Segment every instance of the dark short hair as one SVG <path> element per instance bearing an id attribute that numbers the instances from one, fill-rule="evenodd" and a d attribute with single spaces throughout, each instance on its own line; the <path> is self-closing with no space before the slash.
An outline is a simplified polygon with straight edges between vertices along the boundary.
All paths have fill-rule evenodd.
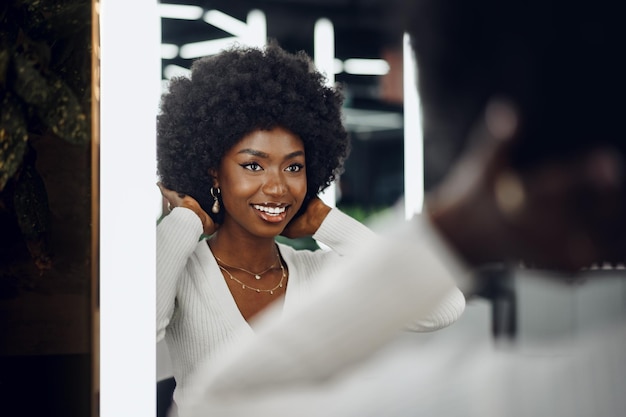
<path id="1" fill-rule="evenodd" d="M 600 144 L 610 144 L 625 153 L 623 120 L 624 84 L 623 55 L 626 24 L 617 19 L 619 2 L 604 0 L 593 2 L 575 2 L 560 0 L 411 0 L 405 26 L 412 39 L 419 70 L 419 89 L 424 112 L 425 138 L 433 142 L 440 140 L 451 142 L 454 154 L 458 155 L 462 150 L 469 131 L 491 97 L 506 96 L 513 99 L 520 107 L 523 123 L 522 139 L 515 151 L 515 163 L 523 166 L 540 160 L 578 152 Z"/>

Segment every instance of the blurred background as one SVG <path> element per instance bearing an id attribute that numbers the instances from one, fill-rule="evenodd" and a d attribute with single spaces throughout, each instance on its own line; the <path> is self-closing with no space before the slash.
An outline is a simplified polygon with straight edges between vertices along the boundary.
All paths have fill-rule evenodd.
<path id="1" fill-rule="evenodd" d="M 96 235 L 92 216 L 94 167 L 92 163 L 92 92 L 93 12 L 91 0 L 58 0 L 43 2 L 16 0 L 0 2 L 0 414 L 30 416 L 87 416 L 95 409 L 94 390 L 96 376 L 94 349 L 95 268 L 92 247 Z"/>

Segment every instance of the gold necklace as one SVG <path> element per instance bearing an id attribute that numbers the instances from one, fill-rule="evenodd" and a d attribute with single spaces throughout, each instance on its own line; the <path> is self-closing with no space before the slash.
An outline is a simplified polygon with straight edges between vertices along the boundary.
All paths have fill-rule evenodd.
<path id="1" fill-rule="evenodd" d="M 218 257 L 214 255 L 217 261 L 227 267 L 245 272 L 255 277 L 256 280 L 260 280 L 262 275 L 273 269 L 275 266 L 275 262 L 273 262 L 271 266 L 263 271 L 258 273 L 255 273 L 240 267 L 233 266 L 226 263 Z M 279 255 L 277 252 L 277 259 L 279 259 Z M 282 263 L 281 266 L 282 268 Z"/>
<path id="2" fill-rule="evenodd" d="M 242 289 L 248 289 L 258 292 L 256 293 L 266 292 L 272 295 L 276 289 L 283 287 L 283 283 L 286 276 L 285 270 L 282 263 L 279 258 L 281 273 L 281 278 L 279 282 L 276 286 L 271 289 L 260 289 L 249 286 L 232 275 L 227 269 L 222 266 L 218 264 L 218 267 L 225 272 L 229 276 L 231 280 L 233 280 L 242 285 Z"/>

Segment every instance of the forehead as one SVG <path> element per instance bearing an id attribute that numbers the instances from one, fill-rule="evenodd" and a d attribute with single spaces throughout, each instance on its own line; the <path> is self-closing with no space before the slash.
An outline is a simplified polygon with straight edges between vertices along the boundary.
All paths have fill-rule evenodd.
<path id="1" fill-rule="evenodd" d="M 238 142 L 232 148 L 228 153 L 237 153 L 244 149 L 253 149 L 268 152 L 290 153 L 296 150 L 304 150 L 304 145 L 301 139 L 296 135 L 288 130 L 281 127 L 276 127 L 269 130 L 264 130 L 260 129 L 253 131 L 246 135 Z"/>

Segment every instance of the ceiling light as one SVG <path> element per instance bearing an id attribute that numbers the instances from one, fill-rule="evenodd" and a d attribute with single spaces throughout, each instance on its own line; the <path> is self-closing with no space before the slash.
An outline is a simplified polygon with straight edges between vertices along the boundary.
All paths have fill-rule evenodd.
<path id="1" fill-rule="evenodd" d="M 267 23 L 265 13 L 259 10 L 251 10 L 247 16 L 248 34 L 246 38 L 246 43 L 252 46 L 261 47 L 265 46 L 267 39 Z"/>
<path id="2" fill-rule="evenodd" d="M 404 116 L 404 182 L 405 216 L 408 221 L 413 215 L 422 211 L 424 199 L 424 173 L 422 119 L 421 104 L 419 98 L 417 86 L 417 68 L 409 35 L 405 33 L 403 37 L 403 92 L 404 102 L 403 106 Z"/>
<path id="3" fill-rule="evenodd" d="M 402 115 L 396 112 L 381 111 L 375 110 L 359 109 L 346 107 L 342 110 L 345 117 L 346 125 L 354 132 L 367 132 L 391 130 L 403 129 L 403 119 Z"/>
<path id="4" fill-rule="evenodd" d="M 180 57 L 184 59 L 192 59 L 216 54 L 223 50 L 228 48 L 240 40 L 236 37 L 227 37 L 225 38 L 203 41 L 181 45 L 179 53 Z"/>
<path id="5" fill-rule="evenodd" d="M 177 45 L 171 44 L 161 44 L 161 59 L 173 59 L 177 57 L 178 55 L 179 48 Z"/>
<path id="6" fill-rule="evenodd" d="M 334 74 L 340 74 L 342 71 L 343 73 L 343 61 L 337 58 L 335 58 L 333 64 Z"/>
<path id="7" fill-rule="evenodd" d="M 203 13 L 203 9 L 201 7 L 188 5 L 166 4 L 162 3 L 158 5 L 158 9 L 159 13 L 162 18 L 178 19 L 187 20 L 197 20 L 201 18 Z"/>
<path id="8" fill-rule="evenodd" d="M 334 85 L 335 81 L 335 62 L 335 48 L 334 27 L 331 21 L 325 18 L 321 18 L 316 21 L 314 28 L 314 62 L 317 70 L 326 75 L 326 81 L 327 85 Z"/>
<path id="9" fill-rule="evenodd" d="M 321 18 L 316 21 L 314 28 L 314 63 L 318 71 L 326 76 L 326 85 L 331 86 L 335 85 L 335 46 L 334 27 L 331 21 L 325 18 Z M 332 207 L 336 206 L 337 194 L 337 187 L 334 182 L 319 194 L 319 196 L 323 202 Z"/>
<path id="10" fill-rule="evenodd" d="M 361 59 L 354 58 L 345 60 L 343 64 L 344 70 L 347 73 L 355 75 L 386 75 L 389 71 L 389 65 L 384 59 Z"/>
<path id="11" fill-rule="evenodd" d="M 240 37 L 245 37 L 248 32 L 248 24 L 218 10 L 209 10 L 204 15 L 203 20 L 208 23 L 233 35 Z"/>
<path id="12" fill-rule="evenodd" d="M 174 77 L 184 76 L 187 77 L 189 76 L 191 72 L 190 69 L 180 66 L 172 64 L 168 65 L 164 68 L 163 73 L 166 79 L 170 79 Z"/>

